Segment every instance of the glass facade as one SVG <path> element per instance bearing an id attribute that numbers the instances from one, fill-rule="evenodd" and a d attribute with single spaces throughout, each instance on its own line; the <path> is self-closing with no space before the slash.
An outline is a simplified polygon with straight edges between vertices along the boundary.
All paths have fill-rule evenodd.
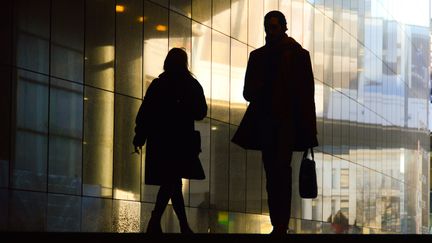
<path id="1" fill-rule="evenodd" d="M 0 229 L 42 231 L 79 231 L 134 232 L 144 231 L 159 187 L 144 185 L 144 155 L 132 154 L 135 116 L 150 82 L 161 73 L 166 54 L 171 47 L 184 47 L 188 53 L 191 70 L 203 87 L 209 108 L 208 116 L 195 124 L 202 136 L 202 152 L 200 156 L 207 178 L 202 181 L 183 181 L 183 191 L 191 227 L 197 232 L 266 233 L 271 230 L 268 214 L 264 172 L 260 152 L 243 150 L 230 141 L 248 105 L 241 94 L 249 52 L 264 45 L 263 15 L 270 10 L 278 9 L 285 14 L 288 24 L 288 35 L 294 37 L 311 55 L 315 80 L 315 93 L 319 146 L 315 151 L 319 191 L 317 199 L 301 199 L 298 192 L 298 173 L 301 154 L 295 153 L 293 159 L 293 197 L 291 229 L 299 233 L 333 233 L 337 225 L 348 224 L 348 233 L 426 233 L 429 229 L 430 188 L 429 184 L 430 160 L 429 116 L 430 82 L 430 1 L 374 0 L 150 0 L 19 0 L 5 3 L 0 30 L 5 38 L 1 39 L 0 78 L 1 120 L 0 135 L 0 215 Z M 164 215 L 164 231 L 178 232 L 175 215 L 170 208 Z M 348 223 L 339 218 L 343 213 Z"/>

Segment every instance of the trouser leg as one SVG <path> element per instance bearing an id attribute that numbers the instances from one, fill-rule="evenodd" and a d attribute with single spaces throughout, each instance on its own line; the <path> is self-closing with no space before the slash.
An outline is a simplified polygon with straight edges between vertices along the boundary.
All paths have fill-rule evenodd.
<path id="1" fill-rule="evenodd" d="M 292 151 L 288 151 L 281 146 L 276 139 L 274 144 L 272 143 L 264 149 L 262 155 L 266 177 L 266 186 L 268 197 L 268 203 L 271 222 L 273 226 L 281 226 L 288 227 L 291 209 L 292 179 L 292 172 L 291 163 Z"/>

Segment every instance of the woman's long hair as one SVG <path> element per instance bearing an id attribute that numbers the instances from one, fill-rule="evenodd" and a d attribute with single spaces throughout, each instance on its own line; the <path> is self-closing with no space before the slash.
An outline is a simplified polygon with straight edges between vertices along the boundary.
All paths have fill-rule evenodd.
<path id="1" fill-rule="evenodd" d="M 164 62 L 163 68 L 165 72 L 170 73 L 176 73 L 185 74 L 192 77 L 192 73 L 189 71 L 188 66 L 188 57 L 186 52 L 181 48 L 172 48 L 168 53 Z"/>

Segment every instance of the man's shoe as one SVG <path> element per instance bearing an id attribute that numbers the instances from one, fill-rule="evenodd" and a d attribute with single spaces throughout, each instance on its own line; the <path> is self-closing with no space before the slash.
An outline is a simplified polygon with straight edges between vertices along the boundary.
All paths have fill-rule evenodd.
<path id="1" fill-rule="evenodd" d="M 287 233 L 288 227 L 283 225 L 276 225 L 278 226 L 274 226 L 272 232 L 269 234 L 274 235 L 286 235 Z"/>

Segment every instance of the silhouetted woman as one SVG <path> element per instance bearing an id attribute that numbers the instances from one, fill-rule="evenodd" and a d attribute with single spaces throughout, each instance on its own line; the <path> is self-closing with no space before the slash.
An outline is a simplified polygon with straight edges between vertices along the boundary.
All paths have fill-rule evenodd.
<path id="1" fill-rule="evenodd" d="M 149 185 L 160 185 L 154 209 L 148 224 L 147 233 L 162 233 L 161 224 L 161 218 L 170 198 L 180 224 L 181 233 L 193 233 L 188 224 L 187 220 L 182 192 L 182 178 L 187 178 L 185 170 L 190 162 L 190 136 L 194 129 L 194 121 L 203 119 L 207 113 L 207 106 L 202 87 L 189 71 L 187 53 L 179 48 L 173 48 L 168 53 L 164 63 L 164 72 L 154 79 L 147 90 L 143 101 L 136 118 L 135 136 L 133 142 L 136 151 L 146 143 L 145 170 L 145 183 Z"/>

